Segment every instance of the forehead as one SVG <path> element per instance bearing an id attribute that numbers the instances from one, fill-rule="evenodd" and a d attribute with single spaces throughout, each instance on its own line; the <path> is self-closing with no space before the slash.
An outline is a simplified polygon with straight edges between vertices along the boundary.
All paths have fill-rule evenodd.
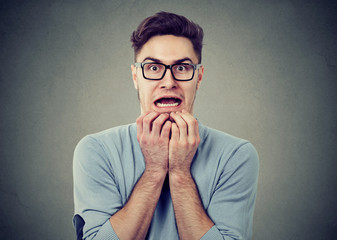
<path id="1" fill-rule="evenodd" d="M 196 54 L 193 48 L 192 42 L 187 38 L 183 37 L 179 37 L 171 35 L 164 35 L 162 36 L 155 36 L 151 38 L 145 43 L 137 56 L 137 61 L 140 62 L 147 58 L 155 58 L 160 60 L 168 64 L 180 59 L 186 58 L 190 58 L 194 63 L 198 63 L 198 59 Z"/>

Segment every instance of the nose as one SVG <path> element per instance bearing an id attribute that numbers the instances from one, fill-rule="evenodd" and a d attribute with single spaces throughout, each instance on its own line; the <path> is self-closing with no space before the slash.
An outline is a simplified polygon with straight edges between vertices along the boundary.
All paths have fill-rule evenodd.
<path id="1" fill-rule="evenodd" d="M 168 70 L 167 68 L 167 70 L 164 76 L 160 82 L 160 87 L 166 89 L 170 89 L 175 88 L 177 87 L 177 83 L 175 79 L 173 78 L 172 73 L 169 68 Z"/>

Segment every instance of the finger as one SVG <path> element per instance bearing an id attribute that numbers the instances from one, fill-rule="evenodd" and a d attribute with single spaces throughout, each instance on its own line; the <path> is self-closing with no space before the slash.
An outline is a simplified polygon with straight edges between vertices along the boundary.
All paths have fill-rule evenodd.
<path id="1" fill-rule="evenodd" d="M 175 121 L 177 126 L 179 129 L 180 140 L 185 139 L 187 138 L 188 126 L 184 120 L 181 116 L 180 113 L 176 113 L 172 112 L 171 115 L 174 120 Z"/>
<path id="2" fill-rule="evenodd" d="M 159 113 L 155 112 L 150 112 L 150 113 L 146 115 L 143 119 L 143 134 L 149 135 L 152 129 L 152 124 L 153 120 L 157 118 L 159 115 Z"/>
<path id="3" fill-rule="evenodd" d="M 164 125 L 163 126 L 161 133 L 161 137 L 165 139 L 169 138 L 170 133 L 171 129 L 172 123 L 171 121 L 166 121 Z"/>
<path id="4" fill-rule="evenodd" d="M 158 136 L 159 137 L 163 126 L 165 121 L 169 118 L 169 114 L 165 113 L 163 114 L 161 114 L 153 121 L 152 126 L 152 132 L 151 132 L 154 136 Z"/>
<path id="5" fill-rule="evenodd" d="M 188 133 L 189 140 L 191 137 L 193 138 L 198 136 L 199 134 L 198 121 L 189 113 L 185 111 L 183 111 L 180 116 L 182 117 L 188 126 Z"/>
<path id="6" fill-rule="evenodd" d="M 143 119 L 146 115 L 150 113 L 151 112 L 146 112 L 142 114 L 136 119 L 137 133 L 137 139 L 139 140 L 141 135 L 143 134 Z"/>
<path id="7" fill-rule="evenodd" d="M 172 132 L 172 134 L 171 139 L 175 141 L 179 141 L 180 136 L 179 135 L 179 131 L 178 127 L 176 123 L 172 123 L 172 128 L 171 126 Z"/>

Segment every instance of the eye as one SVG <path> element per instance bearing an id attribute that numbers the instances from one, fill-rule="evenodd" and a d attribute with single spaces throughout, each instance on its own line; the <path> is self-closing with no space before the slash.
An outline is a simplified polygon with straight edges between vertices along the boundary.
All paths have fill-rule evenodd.
<path id="1" fill-rule="evenodd" d="M 185 65 L 178 65 L 176 68 L 176 70 L 182 72 L 187 70 Z"/>
<path id="2" fill-rule="evenodd" d="M 149 64 L 148 66 L 148 70 L 155 72 L 160 70 L 160 66 L 156 64 Z"/>
<path id="3" fill-rule="evenodd" d="M 150 70 L 155 71 L 159 70 L 158 69 L 158 67 L 154 65 L 155 66 L 151 66 L 150 69 Z"/>
<path id="4" fill-rule="evenodd" d="M 191 65 L 187 64 L 181 64 L 179 65 L 175 65 L 174 70 L 175 72 L 180 73 L 186 73 L 192 71 L 193 71 L 193 67 Z"/>

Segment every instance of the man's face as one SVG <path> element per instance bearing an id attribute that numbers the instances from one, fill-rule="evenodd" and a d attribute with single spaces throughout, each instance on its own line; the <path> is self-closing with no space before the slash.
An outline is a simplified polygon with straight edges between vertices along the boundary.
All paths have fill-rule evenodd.
<path id="1" fill-rule="evenodd" d="M 166 113 L 180 111 L 184 109 L 193 115 L 193 106 L 196 92 L 200 85 L 203 75 L 204 70 L 202 65 L 197 71 L 196 69 L 193 79 L 189 81 L 175 81 L 170 71 L 168 68 L 162 80 L 148 80 L 143 77 L 141 68 L 136 68 L 133 64 L 131 67 L 134 85 L 138 92 L 142 113 L 150 111 L 155 111 L 161 113 L 168 112 Z M 162 36 L 155 36 L 151 38 L 144 44 L 137 57 L 136 62 L 157 62 L 169 65 L 176 63 L 180 63 L 184 60 L 182 63 L 189 63 L 198 64 L 198 59 L 193 47 L 192 42 L 188 39 L 184 37 L 178 37 L 171 35 L 164 35 Z"/>

